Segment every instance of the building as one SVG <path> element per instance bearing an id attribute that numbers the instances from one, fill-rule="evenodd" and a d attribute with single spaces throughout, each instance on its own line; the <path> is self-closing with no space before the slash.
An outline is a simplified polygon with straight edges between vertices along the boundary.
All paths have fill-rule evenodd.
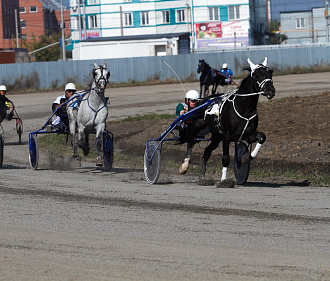
<path id="1" fill-rule="evenodd" d="M 16 12 L 16 18 L 18 17 L 19 1 L 20 0 L 0 0 L 0 48 L 15 48 L 16 46 L 16 27 L 15 10 Z"/>
<path id="2" fill-rule="evenodd" d="M 329 43 L 329 27 L 328 18 L 326 18 L 327 14 L 325 7 L 320 8 L 313 8 L 312 10 L 295 12 L 280 12 L 280 27 L 281 25 L 280 33 L 286 35 L 287 39 L 281 44 L 299 44 L 322 43 Z"/>
<path id="3" fill-rule="evenodd" d="M 73 47 L 73 59 L 93 59 L 99 56 L 118 57 L 146 56 L 177 54 L 191 52 L 200 49 L 209 49 L 231 47 L 235 47 L 264 44 L 267 27 L 267 0 L 261 0 L 162 0 L 87 0 L 83 1 L 77 0 L 70 0 L 71 28 Z M 102 54 L 93 49 L 102 45 Z M 150 41 L 147 45 L 145 41 Z"/>
<path id="4" fill-rule="evenodd" d="M 44 35 L 48 32 L 52 33 L 61 31 L 60 27 L 61 19 L 61 7 L 56 1 L 52 0 L 19 0 L 19 12 L 20 18 L 21 38 L 29 41 L 33 39 L 33 37 L 37 38 Z M 70 10 L 63 10 L 64 19 L 64 23 L 66 23 L 65 35 L 69 36 L 71 32 L 69 28 L 70 18 Z"/>

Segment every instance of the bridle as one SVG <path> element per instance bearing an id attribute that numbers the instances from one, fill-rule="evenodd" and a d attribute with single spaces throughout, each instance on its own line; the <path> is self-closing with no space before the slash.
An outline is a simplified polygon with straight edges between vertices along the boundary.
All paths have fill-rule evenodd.
<path id="1" fill-rule="evenodd" d="M 96 69 L 93 70 L 93 74 L 95 85 L 96 83 L 96 89 L 94 89 L 98 92 L 103 92 L 107 86 L 110 75 L 110 70 L 108 68 L 104 68 L 101 64 L 98 68 L 101 72 L 101 74 L 99 78 L 97 80 L 95 77 Z M 104 80 L 105 82 L 105 83 L 104 87 L 102 91 L 101 90 L 99 85 L 101 80 Z M 105 77 L 103 73 L 105 69 L 106 72 L 107 70 L 107 77 Z"/>

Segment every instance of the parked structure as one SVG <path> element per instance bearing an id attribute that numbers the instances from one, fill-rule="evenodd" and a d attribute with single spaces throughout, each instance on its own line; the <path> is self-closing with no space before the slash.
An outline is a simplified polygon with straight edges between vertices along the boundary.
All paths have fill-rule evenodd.
<path id="1" fill-rule="evenodd" d="M 180 54 L 194 51 L 200 49 L 208 49 L 267 44 L 267 29 L 268 11 L 267 0 L 218 0 L 206 1 L 182 0 L 145 1 L 139 0 L 88 0 L 84 1 L 70 0 L 71 30 L 73 46 L 73 60 L 98 58 L 101 54 L 97 50 L 102 50 L 102 58 Z M 150 37 L 157 37 L 156 41 L 152 42 Z"/>
<path id="2" fill-rule="evenodd" d="M 301 44 L 320 43 L 324 43 L 329 42 L 329 32 L 328 11 L 325 7 L 320 8 L 314 8 L 310 11 L 292 12 L 280 12 L 280 18 L 281 28 L 280 33 L 286 35 L 287 39 L 282 43 L 287 44 Z"/>

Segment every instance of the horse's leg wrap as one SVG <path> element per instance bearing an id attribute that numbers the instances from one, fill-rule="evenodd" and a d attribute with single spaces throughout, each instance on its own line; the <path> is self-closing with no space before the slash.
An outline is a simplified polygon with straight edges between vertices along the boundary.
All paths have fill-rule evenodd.
<path id="1" fill-rule="evenodd" d="M 230 163 L 230 155 L 223 155 L 222 159 L 222 163 L 223 167 L 228 167 Z"/>
<path id="2" fill-rule="evenodd" d="M 179 168 L 179 172 L 180 174 L 184 174 L 188 171 L 190 160 L 190 158 L 185 158 L 183 163 Z"/>
<path id="3" fill-rule="evenodd" d="M 254 149 L 251 153 L 251 157 L 250 161 L 251 160 L 256 157 L 262 145 L 266 140 L 266 136 L 263 132 L 259 132 L 257 135 L 258 143 L 257 143 L 255 148 Z"/>
<path id="4" fill-rule="evenodd" d="M 223 167 L 222 172 L 221 181 L 223 181 L 227 179 L 227 167 Z"/>

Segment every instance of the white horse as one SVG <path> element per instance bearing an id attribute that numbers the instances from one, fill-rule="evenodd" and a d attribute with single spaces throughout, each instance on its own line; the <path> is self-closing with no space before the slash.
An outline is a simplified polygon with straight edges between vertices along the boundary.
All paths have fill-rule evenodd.
<path id="1" fill-rule="evenodd" d="M 94 61 L 94 68 L 92 72 L 93 76 L 93 81 L 91 90 L 80 96 L 77 94 L 67 103 L 67 110 L 70 127 L 70 133 L 72 137 L 72 145 L 74 152 L 74 158 L 78 167 L 81 163 L 81 158 L 78 153 L 77 148 L 76 128 L 78 127 L 78 146 L 82 149 L 85 156 L 89 154 L 90 147 L 89 146 L 89 133 L 96 132 L 96 150 L 97 154 L 96 163 L 97 166 L 103 166 L 103 160 L 101 156 L 102 137 L 106 126 L 106 120 L 108 115 L 107 98 L 105 98 L 104 93 L 110 76 L 110 72 L 105 62 L 104 65 L 98 65 Z"/>

